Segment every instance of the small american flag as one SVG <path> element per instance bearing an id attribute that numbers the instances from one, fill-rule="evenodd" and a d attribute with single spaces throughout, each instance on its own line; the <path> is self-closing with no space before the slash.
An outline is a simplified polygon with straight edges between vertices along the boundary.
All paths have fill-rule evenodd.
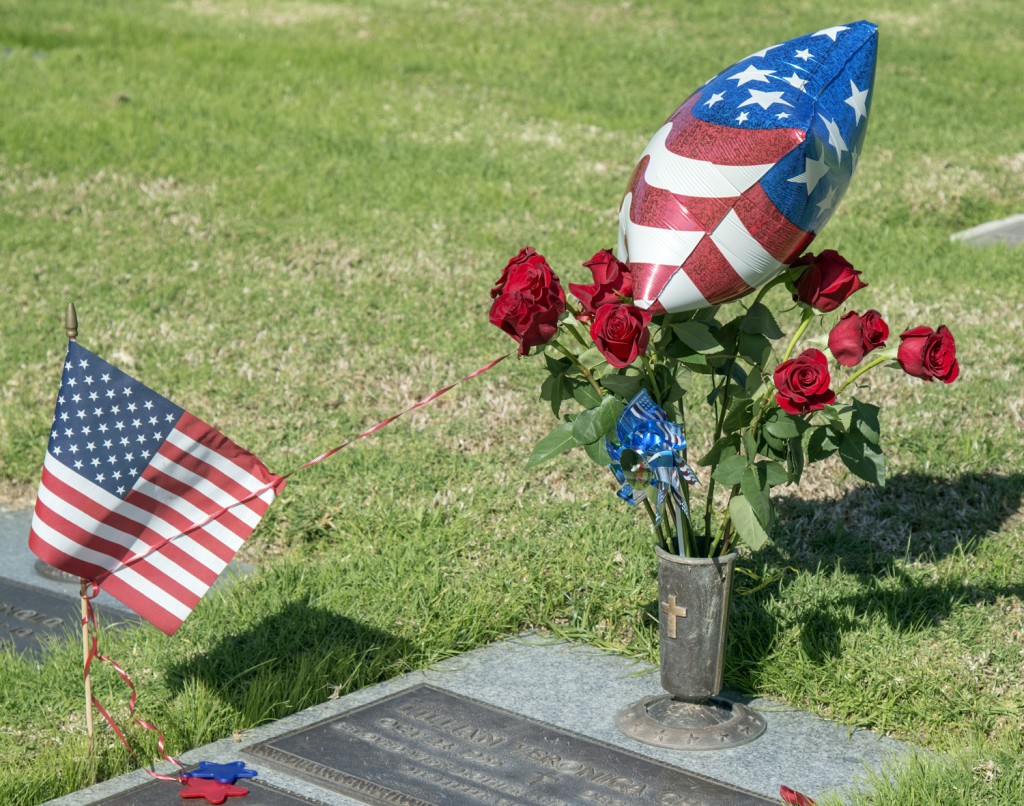
<path id="1" fill-rule="evenodd" d="M 709 80 L 672 115 L 643 151 L 621 205 L 617 256 L 631 266 L 635 304 L 656 313 L 686 310 L 731 301 L 770 281 L 809 244 L 833 214 L 853 175 L 866 133 L 874 75 L 878 29 L 863 21 L 823 29 L 756 52 Z"/>
<path id="2" fill-rule="evenodd" d="M 207 424 L 71 340 L 65 363 L 30 534 L 30 548 L 44 562 L 81 578 L 102 583 L 101 587 L 168 635 L 174 633 L 234 556 L 286 482 L 269 471 L 261 461 Z"/>

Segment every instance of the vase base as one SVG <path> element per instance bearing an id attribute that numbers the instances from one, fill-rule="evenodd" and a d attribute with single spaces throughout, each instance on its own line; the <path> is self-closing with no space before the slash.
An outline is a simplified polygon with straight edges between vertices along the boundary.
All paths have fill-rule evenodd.
<path id="1" fill-rule="evenodd" d="M 623 733 L 643 743 L 671 749 L 708 750 L 732 748 L 753 741 L 766 731 L 766 723 L 762 716 L 745 705 L 714 697 L 697 704 L 676 700 L 669 693 L 645 698 L 622 709 L 615 717 L 616 724 Z"/>

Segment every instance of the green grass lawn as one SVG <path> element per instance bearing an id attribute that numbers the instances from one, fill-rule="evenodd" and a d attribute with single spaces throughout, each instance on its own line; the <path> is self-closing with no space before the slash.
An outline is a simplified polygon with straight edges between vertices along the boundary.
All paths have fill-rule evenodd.
<path id="1" fill-rule="evenodd" d="M 751 51 L 809 31 L 864 17 L 880 25 L 879 60 L 868 140 L 851 189 L 815 249 L 837 248 L 865 273 L 856 306 L 881 310 L 894 329 L 946 323 L 956 335 L 963 375 L 950 387 L 879 375 L 864 397 L 882 406 L 890 479 L 885 489 L 866 488 L 835 463 L 818 466 L 782 501 L 775 545 L 743 558 L 732 618 L 726 684 L 938 751 L 863 788 L 862 803 L 1024 803 L 1024 277 L 1024 251 L 950 244 L 949 233 L 1021 211 L 1024 186 L 1020 78 L 1024 73 L 1024 6 L 1015 0 L 978 2 L 779 3 L 376 0 L 199 0 L 108 2 L 0 0 L 0 495 L 8 504 L 32 504 L 64 351 L 63 308 L 77 302 L 82 343 L 218 427 L 281 474 L 510 349 L 513 343 L 487 323 L 488 291 L 508 257 L 528 243 L 545 253 L 564 282 L 589 282 L 580 262 L 615 240 L 617 207 L 636 158 L 657 126 L 704 80 Z M 656 662 L 655 571 L 650 532 L 615 498 L 612 477 L 573 453 L 529 472 L 523 468 L 532 445 L 555 424 L 537 395 L 543 369 L 535 361 L 509 362 L 293 480 L 242 552 L 259 573 L 205 599 L 173 639 L 148 627 L 104 634 L 104 650 L 128 668 L 140 690 L 139 715 L 159 725 L 175 753 L 534 626 Z M 88 783 L 79 651 L 71 642 L 39 662 L 0 652 L 0 802 L 29 805 Z M 98 775 L 107 778 L 138 766 L 105 728 L 98 741 Z M 124 686 L 104 668 L 95 686 L 125 722 Z M 146 757 L 156 750 L 152 735 L 131 731 Z"/>

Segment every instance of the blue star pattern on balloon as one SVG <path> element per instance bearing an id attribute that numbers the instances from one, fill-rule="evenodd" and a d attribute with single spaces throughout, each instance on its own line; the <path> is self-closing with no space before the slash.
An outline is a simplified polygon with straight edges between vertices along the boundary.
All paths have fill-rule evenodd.
<path id="1" fill-rule="evenodd" d="M 874 78 L 877 29 L 872 23 L 861 21 L 827 28 L 757 51 L 709 80 L 699 91 L 699 101 L 694 107 L 693 116 L 709 122 L 741 129 L 789 128 L 807 131 L 806 141 L 778 162 L 761 180 L 762 187 L 778 209 L 800 228 L 817 234 L 828 221 L 846 190 L 862 150 L 870 109 Z"/>
<path id="2" fill-rule="evenodd" d="M 258 776 L 258 771 L 246 767 L 244 762 L 240 761 L 225 763 L 218 763 L 206 761 L 201 761 L 196 769 L 181 774 L 183 778 L 189 778 L 212 779 L 224 783 L 233 783 L 240 778 L 253 778 Z"/>

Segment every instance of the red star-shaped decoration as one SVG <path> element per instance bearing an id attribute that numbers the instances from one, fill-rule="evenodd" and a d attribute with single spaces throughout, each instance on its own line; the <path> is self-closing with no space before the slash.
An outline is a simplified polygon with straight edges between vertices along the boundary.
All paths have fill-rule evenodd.
<path id="1" fill-rule="evenodd" d="M 217 806 L 224 803 L 228 797 L 237 796 L 244 796 L 248 794 L 248 789 L 238 786 L 213 780 L 193 778 L 186 778 L 183 787 L 179 792 L 179 797 L 187 799 L 194 799 L 205 798 L 208 802 Z"/>

